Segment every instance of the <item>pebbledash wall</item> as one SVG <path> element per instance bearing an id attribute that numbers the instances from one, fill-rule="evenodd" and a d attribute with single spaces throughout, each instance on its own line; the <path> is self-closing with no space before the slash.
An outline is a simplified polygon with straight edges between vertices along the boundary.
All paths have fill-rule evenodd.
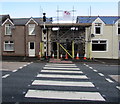
<path id="1" fill-rule="evenodd" d="M 90 17 L 86 16 L 80 16 L 77 21 L 80 23 L 92 23 L 92 26 L 88 28 L 87 27 L 86 43 L 85 48 L 86 52 L 86 56 L 88 57 L 95 58 L 100 58 L 115 59 L 119 59 L 120 57 L 120 24 L 119 20 L 120 20 L 118 16 L 94 16 Z M 89 35 L 92 34 L 92 36 Z"/>
<path id="2" fill-rule="evenodd" d="M 77 23 L 91 23 L 91 25 L 90 27 L 86 27 L 85 40 L 85 54 L 87 58 L 100 58 L 115 59 L 119 59 L 120 57 L 120 20 L 118 16 L 90 16 L 92 17 L 86 16 L 78 16 L 76 22 Z M 10 16 L 6 15 L 1 15 L 2 19 L 3 18 L 1 22 L 0 20 L 1 25 L 0 27 L 2 31 L 1 36 L 2 44 L 1 42 L 1 47 L 2 55 L 5 56 L 30 56 L 29 53 L 29 42 L 35 42 L 34 46 L 33 46 L 35 49 L 35 56 L 39 56 L 40 44 L 40 43 L 43 39 L 41 23 L 43 25 L 42 18 L 14 18 L 10 18 Z M 6 35 L 6 24 L 10 24 L 12 29 L 11 30 L 11 35 Z M 13 50 L 5 50 L 5 44 L 9 44 L 10 43 L 12 47 L 12 43 L 13 45 Z M 35 34 L 29 34 L 29 28 L 30 24 L 33 24 L 30 26 L 35 26 L 35 28 L 33 31 L 31 28 L 30 32 L 32 32 Z M 47 21 L 47 24 L 52 24 L 52 22 L 49 18 Z M 52 34 L 50 33 L 51 29 L 49 29 L 49 34 Z M 49 49 L 50 51 L 50 46 Z"/>

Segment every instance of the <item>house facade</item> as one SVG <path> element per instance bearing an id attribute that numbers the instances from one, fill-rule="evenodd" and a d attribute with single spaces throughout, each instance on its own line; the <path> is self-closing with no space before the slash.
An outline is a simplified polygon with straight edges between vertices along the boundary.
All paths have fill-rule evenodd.
<path id="1" fill-rule="evenodd" d="M 6 19 L 2 21 L 1 26 L 1 44 L 2 42 L 1 47 L 2 55 L 5 56 L 22 56 L 31 57 L 35 57 L 39 55 L 40 45 L 40 43 L 42 39 L 42 27 L 41 29 L 40 25 L 42 22 L 42 18 L 17 18 L 13 19 L 9 17 L 9 18 L 7 17 Z M 4 15 L 3 17 L 5 18 Z M 50 24 L 49 20 L 48 21 Z"/>
<path id="2" fill-rule="evenodd" d="M 85 48 L 87 57 L 92 58 L 98 58 L 115 59 L 119 59 L 120 57 L 120 26 L 119 17 L 115 16 L 90 16 L 92 17 L 84 16 L 78 16 L 77 21 L 77 22 L 82 23 L 90 23 L 92 24 L 91 27 L 87 28 L 87 31 L 89 31 L 89 33 L 87 33 L 86 38 L 86 43 Z"/>
<path id="3" fill-rule="evenodd" d="M 86 16 L 78 16 L 76 22 L 77 23 L 65 24 L 56 24 L 52 23 L 51 18 L 47 18 L 46 25 L 46 30 L 47 30 L 45 34 L 43 32 L 44 24 L 42 18 L 32 18 L 34 17 L 28 18 L 12 18 L 11 19 L 9 15 L 1 15 L 2 19 L 0 22 L 1 36 L 1 48 L 2 56 L 16 56 L 33 57 L 37 57 L 50 56 L 54 53 L 56 55 L 64 54 L 65 55 L 68 51 L 70 55 L 71 53 L 71 57 L 75 58 L 75 57 L 78 52 L 82 58 L 85 54 L 87 58 L 100 58 L 115 59 L 119 59 L 120 57 L 120 22 L 119 17 L 115 16 L 90 16 L 92 17 Z M 59 31 L 54 31 L 53 28 L 59 28 Z M 58 47 L 57 44 L 58 40 L 60 45 Z M 59 54 L 57 53 L 58 51 L 59 48 Z"/>

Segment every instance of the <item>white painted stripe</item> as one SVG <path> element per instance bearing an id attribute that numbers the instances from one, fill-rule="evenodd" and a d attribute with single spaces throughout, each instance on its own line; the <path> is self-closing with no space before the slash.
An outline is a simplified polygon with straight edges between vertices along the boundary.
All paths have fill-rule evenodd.
<path id="1" fill-rule="evenodd" d="M 113 81 L 108 78 L 105 78 L 108 82 L 113 83 L 115 83 Z"/>
<path id="2" fill-rule="evenodd" d="M 18 70 L 14 70 L 11 72 L 16 72 Z"/>
<path id="3" fill-rule="evenodd" d="M 78 67 L 76 66 L 69 66 L 65 65 L 67 66 L 57 65 L 45 65 L 45 67 Z"/>
<path id="4" fill-rule="evenodd" d="M 101 76 L 105 76 L 101 73 L 97 73 Z"/>
<path id="5" fill-rule="evenodd" d="M 65 70 L 66 71 L 58 70 L 49 70 L 45 69 L 47 70 L 41 70 L 41 72 L 49 72 L 62 73 L 84 73 L 81 71 L 75 71 L 77 70 L 73 71 L 69 71 Z"/>
<path id="6" fill-rule="evenodd" d="M 89 65 L 86 65 L 86 67 L 89 67 Z"/>
<path id="7" fill-rule="evenodd" d="M 6 78 L 11 75 L 9 74 L 5 74 L 7 75 L 2 76 L 2 78 Z"/>
<path id="8" fill-rule="evenodd" d="M 29 65 L 32 63 L 27 63 Z"/>
<path id="9" fill-rule="evenodd" d="M 43 67 L 43 69 L 64 69 L 68 70 L 66 69 L 70 70 L 68 69 L 77 70 L 81 70 L 78 68 L 59 68 L 55 67 L 57 68 L 53 67 Z"/>
<path id="10" fill-rule="evenodd" d="M 47 98 L 52 99 L 59 99 L 74 100 L 90 100 L 101 101 L 105 101 L 105 99 L 101 96 L 99 92 L 79 92 L 65 91 L 52 91 L 38 90 L 28 90 L 28 91 L 25 96 L 25 97 L 34 98 L 45 98 L 49 99 Z"/>
<path id="11" fill-rule="evenodd" d="M 116 88 L 120 90 L 120 86 L 116 86 Z"/>
<path id="12" fill-rule="evenodd" d="M 22 69 L 24 67 L 19 67 L 19 69 Z"/>
<path id="13" fill-rule="evenodd" d="M 57 78 L 73 78 L 84 79 L 88 79 L 87 76 L 83 75 L 65 75 L 53 74 L 38 74 L 37 77 L 44 77 Z"/>
<path id="14" fill-rule="evenodd" d="M 92 69 L 94 68 L 90 67 L 88 68 Z"/>
<path id="15" fill-rule="evenodd" d="M 25 67 L 28 65 L 23 65 Z"/>
<path id="16" fill-rule="evenodd" d="M 76 64 L 52 64 L 48 63 L 45 65 L 63 65 L 61 66 L 66 65 L 64 66 L 68 65 L 66 66 L 70 65 L 68 66 L 74 66 Z"/>
<path id="17" fill-rule="evenodd" d="M 94 70 L 92 71 L 97 72 L 97 70 Z"/>
<path id="18" fill-rule="evenodd" d="M 36 80 L 31 84 L 34 85 L 54 85 L 58 86 L 56 85 L 61 86 L 75 86 L 88 87 L 96 87 L 90 82 L 82 82 L 68 81 L 57 81 L 43 80 Z"/>

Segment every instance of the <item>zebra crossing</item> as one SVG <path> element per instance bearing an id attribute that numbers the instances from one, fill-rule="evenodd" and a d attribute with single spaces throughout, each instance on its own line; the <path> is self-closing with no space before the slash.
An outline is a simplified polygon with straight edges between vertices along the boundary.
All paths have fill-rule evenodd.
<path id="1" fill-rule="evenodd" d="M 71 63 L 70 64 L 68 63 L 47 63 L 43 68 L 40 73 L 36 76 L 35 80 L 33 81 L 31 87 L 27 92 L 25 95 L 26 98 L 31 98 L 48 99 L 56 99 L 61 100 L 59 99 L 66 100 L 79 100 L 98 101 L 105 101 L 105 100 L 99 92 L 95 86 L 91 81 L 90 83 L 90 78 L 88 78 L 86 74 L 81 71 L 75 64 Z M 35 88 L 36 87 L 38 88 Z"/>

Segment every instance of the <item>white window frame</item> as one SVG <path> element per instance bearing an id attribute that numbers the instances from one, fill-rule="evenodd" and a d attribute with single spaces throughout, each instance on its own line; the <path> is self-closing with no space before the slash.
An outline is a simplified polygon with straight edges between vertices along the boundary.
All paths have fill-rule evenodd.
<path id="1" fill-rule="evenodd" d="M 91 42 L 91 52 L 108 52 L 108 39 L 92 39 Z M 92 41 L 106 41 L 106 51 L 93 51 L 92 48 Z"/>
<path id="2" fill-rule="evenodd" d="M 120 35 L 118 32 L 119 27 L 120 29 L 120 24 L 119 26 L 120 22 L 119 24 L 118 22 L 117 30 L 117 34 Z"/>
<path id="3" fill-rule="evenodd" d="M 4 51 L 14 51 L 14 40 L 13 42 L 12 40 L 13 43 L 10 42 L 12 41 L 5 41 L 4 40 Z M 7 44 L 12 44 L 13 45 L 13 50 L 6 50 L 5 45 Z M 9 42 L 7 43 L 5 43 L 5 42 Z"/>
<path id="4" fill-rule="evenodd" d="M 28 31 L 29 35 L 35 35 L 35 33 L 33 34 L 30 33 L 30 28 L 33 27 L 34 27 L 34 32 L 35 30 L 35 24 L 29 24 L 28 27 Z"/>
<path id="5" fill-rule="evenodd" d="M 12 33 L 11 24 L 5 24 L 5 35 L 12 35 Z M 11 28 L 10 29 L 10 34 L 7 34 L 7 27 Z"/>
<path id="6" fill-rule="evenodd" d="M 102 35 L 103 31 L 103 24 L 101 23 L 95 23 L 94 26 L 94 34 L 97 35 Z M 96 34 L 96 27 L 100 27 L 100 34 Z M 100 25 L 99 26 L 99 24 L 100 24 Z"/>

